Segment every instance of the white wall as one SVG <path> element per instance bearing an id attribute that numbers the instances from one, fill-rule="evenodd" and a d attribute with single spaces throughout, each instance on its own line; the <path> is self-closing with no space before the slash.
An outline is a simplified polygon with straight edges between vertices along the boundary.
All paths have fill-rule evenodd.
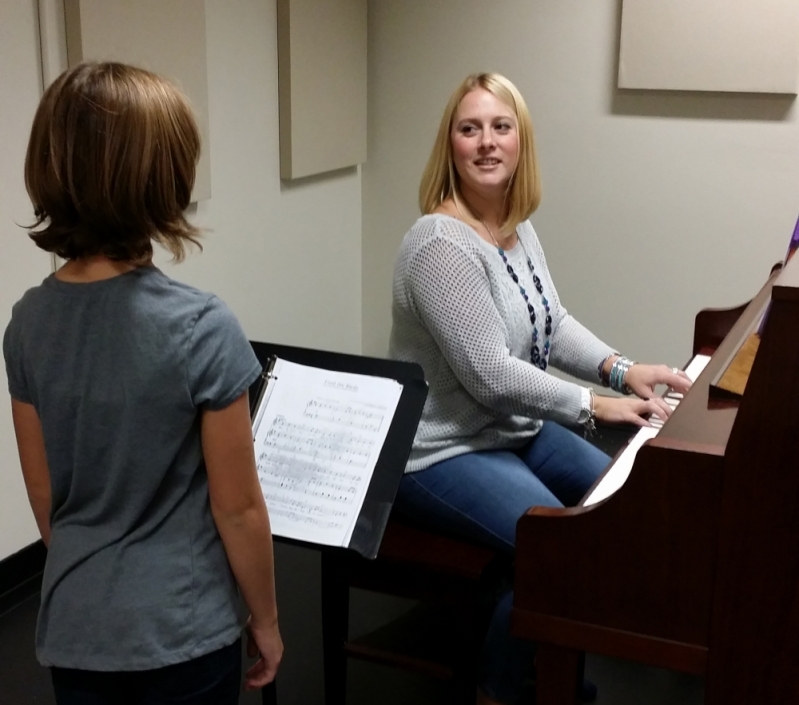
<path id="1" fill-rule="evenodd" d="M 500 0 L 490 3 L 479 0 L 373 0 L 369 6 L 369 158 L 364 168 L 363 289 L 364 353 L 384 354 L 390 327 L 390 285 L 394 258 L 402 237 L 418 215 L 415 193 L 447 98 L 469 71 L 499 71 L 515 82 L 527 100 L 535 127 L 543 180 L 543 203 L 533 218 L 562 298 L 571 312 L 610 344 L 637 359 L 683 364 L 689 355 L 694 314 L 702 307 L 735 305 L 751 297 L 764 282 L 772 263 L 783 257 L 799 208 L 799 125 L 793 100 L 769 96 L 623 91 L 615 89 L 621 0 Z"/>
<path id="2" fill-rule="evenodd" d="M 200 202 L 194 221 L 210 229 L 203 240 L 204 252 L 167 271 L 180 279 L 218 293 L 234 309 L 251 339 L 360 353 L 361 177 L 355 168 L 289 185 L 279 181 L 276 12 L 274 3 L 207 0 L 206 5 L 208 71 L 212 169 L 212 199 Z"/>
<path id="3" fill-rule="evenodd" d="M 287 186 L 280 183 L 277 84 L 276 3 L 257 1 L 206 0 L 206 8 L 212 187 L 212 199 L 199 204 L 195 220 L 211 229 L 204 241 L 205 251 L 176 267 L 166 267 L 174 276 L 217 293 L 233 308 L 251 339 L 356 353 L 361 347 L 361 174 L 353 169 Z M 281 705 L 322 702 L 320 569 L 318 552 L 279 543 L 275 545 L 277 590 L 286 655 L 281 667 Z"/>
<path id="4" fill-rule="evenodd" d="M 161 255 L 157 259 L 170 275 L 220 295 L 238 315 L 250 339 L 360 353 L 361 335 L 361 176 L 355 168 L 286 187 L 279 180 L 276 23 L 275 3 L 207 0 L 206 7 L 210 126 L 210 148 L 212 152 L 212 198 L 198 205 L 194 221 L 209 228 L 204 239 L 205 252 L 192 255 L 185 263 L 174 267 Z M 0 232 L 4 254 L 0 260 L 0 325 L 4 330 L 13 301 L 48 273 L 49 264 L 14 223 L 31 220 L 22 179 L 24 149 L 40 89 L 33 2 L 0 0 Z M 38 538 L 21 481 L 6 400 L 0 406 L 0 560 Z"/>
<path id="5" fill-rule="evenodd" d="M 41 91 L 41 75 L 38 46 L 38 26 L 35 2 L 20 2 L 16 0 L 0 0 L 0 331 L 4 331 L 9 320 L 13 303 L 19 299 L 26 289 L 42 280 L 50 270 L 49 256 L 35 247 L 19 224 L 30 224 L 33 220 L 33 213 L 24 187 L 23 168 L 27 136 Z M 0 559 L 38 539 L 38 531 L 28 504 L 21 475 L 12 426 L 4 364 L 0 366 Z"/>

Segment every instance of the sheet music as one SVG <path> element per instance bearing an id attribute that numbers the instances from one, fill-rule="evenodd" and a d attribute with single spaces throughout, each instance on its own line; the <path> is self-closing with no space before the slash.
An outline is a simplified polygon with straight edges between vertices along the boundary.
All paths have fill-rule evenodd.
<path id="1" fill-rule="evenodd" d="M 277 359 L 268 387 L 255 416 L 254 429 L 255 452 L 260 484 L 267 504 L 273 534 L 320 544 L 342 546 L 348 545 L 377 461 L 400 399 L 402 385 L 397 380 L 348 373 L 334 372 Z"/>
<path id="2" fill-rule="evenodd" d="M 583 506 L 590 506 L 612 495 L 624 484 L 631 471 L 637 452 L 646 441 L 657 436 L 663 423 L 658 423 L 650 427 L 642 427 L 637 433 L 584 503 Z M 692 382 L 696 380 L 710 360 L 710 356 L 704 355 L 696 355 L 684 370 Z M 671 395 L 667 394 L 666 401 L 675 407 L 681 395 L 672 393 Z"/>

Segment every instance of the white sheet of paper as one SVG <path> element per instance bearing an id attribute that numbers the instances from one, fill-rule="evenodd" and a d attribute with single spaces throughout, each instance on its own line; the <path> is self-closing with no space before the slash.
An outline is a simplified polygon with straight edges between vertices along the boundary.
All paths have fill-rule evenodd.
<path id="1" fill-rule="evenodd" d="M 368 487 L 402 392 L 402 386 L 397 380 L 348 373 L 334 372 L 278 360 L 273 371 L 273 379 L 256 415 L 254 426 L 255 451 L 260 483 L 267 504 L 273 534 L 324 545 L 344 546 L 348 545 Z"/>
<path id="2" fill-rule="evenodd" d="M 610 496 L 618 490 L 627 479 L 632 469 L 636 453 L 646 441 L 657 436 L 663 424 L 658 424 L 651 427 L 642 427 L 633 438 L 625 449 L 585 501 L 582 506 L 590 506 Z M 710 356 L 704 355 L 696 355 L 685 369 L 686 374 L 693 382 L 697 379 L 710 360 Z"/>

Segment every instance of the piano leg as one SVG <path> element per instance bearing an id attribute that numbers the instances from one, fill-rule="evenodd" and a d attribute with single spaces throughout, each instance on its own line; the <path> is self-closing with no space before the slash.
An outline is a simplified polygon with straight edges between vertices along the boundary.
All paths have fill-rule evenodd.
<path id="1" fill-rule="evenodd" d="M 581 661 L 581 653 L 576 650 L 545 643 L 540 643 L 537 648 L 536 663 L 536 679 L 537 705 L 575 705 L 577 698 L 578 679 L 582 676 Z"/>

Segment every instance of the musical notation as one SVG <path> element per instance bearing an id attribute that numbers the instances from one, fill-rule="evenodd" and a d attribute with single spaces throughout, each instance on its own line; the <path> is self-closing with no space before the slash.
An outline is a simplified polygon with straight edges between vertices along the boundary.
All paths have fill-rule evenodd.
<path id="1" fill-rule="evenodd" d="M 309 423 L 292 423 L 282 416 L 276 416 L 265 437 L 262 447 L 277 451 L 281 451 L 297 456 L 300 461 L 306 457 L 314 460 L 314 467 L 318 467 L 315 462 L 330 462 L 363 467 L 368 463 L 374 443 L 372 439 L 356 435 L 347 430 L 329 430 L 319 428 Z"/>
<path id="2" fill-rule="evenodd" d="M 333 401 L 325 400 L 312 400 L 308 403 L 304 416 L 307 418 L 322 421 L 326 421 L 350 428 L 377 432 L 383 422 L 384 414 L 363 408 L 358 408 L 347 404 L 343 405 Z"/>
<path id="3" fill-rule="evenodd" d="M 256 413 L 254 428 L 256 459 L 260 484 L 269 510 L 273 534 L 331 545 L 347 545 L 398 402 L 402 387 L 394 380 L 333 372 L 277 360 L 273 378 Z"/>
<path id="4" fill-rule="evenodd" d="M 340 509 L 328 509 L 303 500 L 299 500 L 282 498 L 272 504 L 276 507 L 281 507 L 283 511 L 290 511 L 297 512 L 319 518 L 328 517 L 332 520 L 339 520 L 347 516 L 347 511 Z"/>
<path id="5" fill-rule="evenodd" d="M 357 494 L 357 484 L 348 485 L 316 479 L 308 481 L 303 481 L 284 477 L 280 478 L 265 473 L 260 479 L 261 486 L 266 496 L 272 496 L 272 491 L 290 492 L 302 495 L 326 500 L 333 503 L 352 504 Z M 310 504 L 298 503 L 312 511 L 322 511 Z"/>
<path id="6" fill-rule="evenodd" d="M 340 469 L 326 468 L 321 464 L 312 460 L 305 460 L 295 455 L 272 450 L 259 453 L 257 460 L 258 468 L 276 475 L 309 479 L 320 473 L 324 473 L 327 478 L 341 480 L 349 482 L 356 480 L 360 475 Z"/>
<path id="7" fill-rule="evenodd" d="M 309 514 L 303 510 L 297 511 L 287 510 L 279 505 L 269 510 L 271 519 L 279 518 L 287 520 L 293 523 L 322 530 L 339 529 L 343 526 L 341 521 L 322 519 Z"/>
<path id="8" fill-rule="evenodd" d="M 277 517 L 296 523 L 320 529 L 341 529 L 348 515 L 347 511 L 340 509 L 331 509 L 308 501 L 282 497 L 278 499 L 273 499 L 269 507 L 270 517 L 273 521 Z"/>

